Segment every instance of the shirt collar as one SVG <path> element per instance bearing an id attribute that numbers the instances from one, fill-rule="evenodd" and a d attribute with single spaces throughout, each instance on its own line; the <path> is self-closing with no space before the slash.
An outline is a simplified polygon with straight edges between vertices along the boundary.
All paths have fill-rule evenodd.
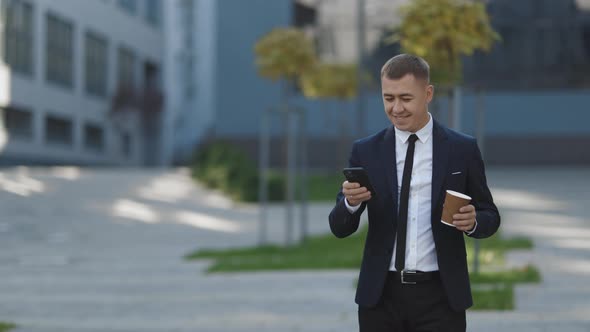
<path id="1" fill-rule="evenodd" d="M 432 134 L 433 130 L 433 121 L 432 117 L 430 113 L 428 113 L 429 119 L 428 123 L 423 127 L 415 133 L 420 141 L 422 143 L 426 143 Z M 402 131 L 394 127 L 396 136 L 405 144 L 408 140 L 410 136 L 414 133 L 406 131 Z"/>

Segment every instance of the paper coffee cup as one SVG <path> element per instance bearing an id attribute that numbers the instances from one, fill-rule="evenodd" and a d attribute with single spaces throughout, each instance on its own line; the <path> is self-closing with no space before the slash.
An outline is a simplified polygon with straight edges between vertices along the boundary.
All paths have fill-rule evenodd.
<path id="1" fill-rule="evenodd" d="M 450 190 L 446 190 L 446 193 L 441 220 L 441 222 L 449 226 L 456 227 L 453 224 L 453 215 L 459 213 L 459 209 L 464 206 L 468 205 L 472 198 L 462 193 Z"/>

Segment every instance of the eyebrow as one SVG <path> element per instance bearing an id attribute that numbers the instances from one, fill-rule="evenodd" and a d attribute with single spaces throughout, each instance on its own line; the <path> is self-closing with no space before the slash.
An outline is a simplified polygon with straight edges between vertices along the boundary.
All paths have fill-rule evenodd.
<path id="1" fill-rule="evenodd" d="M 399 95 L 399 98 L 409 97 L 413 97 L 414 96 L 410 93 L 403 93 Z M 386 97 L 395 97 L 395 95 L 390 93 L 384 93 L 383 96 Z"/>

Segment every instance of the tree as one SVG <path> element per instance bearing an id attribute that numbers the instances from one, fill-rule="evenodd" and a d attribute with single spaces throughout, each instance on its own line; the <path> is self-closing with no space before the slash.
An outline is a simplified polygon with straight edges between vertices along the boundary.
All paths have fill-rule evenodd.
<path id="1" fill-rule="evenodd" d="M 310 71 L 303 75 L 300 80 L 304 96 L 312 99 L 323 98 L 335 98 L 341 100 L 347 100 L 356 97 L 358 80 L 356 74 L 357 68 L 357 64 L 330 64 L 320 63 L 315 66 L 314 71 Z"/>
<path id="2" fill-rule="evenodd" d="M 352 99 L 356 97 L 358 92 L 358 76 L 356 64 L 330 64 L 320 63 L 315 66 L 314 70 L 308 72 L 300 78 L 303 93 L 307 98 L 314 99 L 333 98 L 344 103 L 344 101 Z M 339 118 L 340 129 L 339 129 L 341 141 L 339 145 L 341 150 L 339 155 L 346 157 L 346 144 L 349 136 L 348 134 L 351 129 L 348 125 L 347 117 L 342 114 Z M 340 162 L 346 162 L 346 159 Z"/>
<path id="3" fill-rule="evenodd" d="M 312 41 L 301 30 L 294 28 L 276 28 L 259 40 L 255 46 L 256 62 L 260 76 L 274 80 L 287 80 L 294 84 L 299 76 L 313 68 L 316 62 L 316 57 Z"/>
<path id="4" fill-rule="evenodd" d="M 462 75 L 461 56 L 471 56 L 475 50 L 489 51 L 495 41 L 501 40 L 499 36 L 491 27 L 489 18 L 484 3 L 463 0 L 414 0 L 409 4 L 400 8 L 402 15 L 402 23 L 394 33 L 391 40 L 400 42 L 402 51 L 415 54 L 424 58 L 431 64 L 432 69 L 431 74 L 433 82 L 447 88 L 460 83 Z"/>
<path id="5" fill-rule="evenodd" d="M 285 134 L 287 167 L 286 206 L 286 244 L 292 244 L 293 216 L 293 207 L 295 187 L 295 171 L 296 157 L 295 146 L 294 117 L 296 110 L 289 107 L 289 95 L 301 76 L 313 69 L 316 62 L 315 52 L 312 41 L 301 30 L 294 28 L 276 28 L 259 40 L 254 48 L 259 75 L 266 78 L 283 81 L 282 105 L 280 109 L 284 116 L 286 129 Z"/>

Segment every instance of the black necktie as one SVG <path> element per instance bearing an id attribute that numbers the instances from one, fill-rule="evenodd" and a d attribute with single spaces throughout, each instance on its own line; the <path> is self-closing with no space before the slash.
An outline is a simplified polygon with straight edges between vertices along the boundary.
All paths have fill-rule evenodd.
<path id="1" fill-rule="evenodd" d="M 407 223 L 409 199 L 411 177 L 414 157 L 415 143 L 418 138 L 414 133 L 408 138 L 408 146 L 404 166 L 401 191 L 397 225 L 397 237 L 396 254 L 395 267 L 397 271 L 402 271 L 405 266 L 406 238 Z"/>

